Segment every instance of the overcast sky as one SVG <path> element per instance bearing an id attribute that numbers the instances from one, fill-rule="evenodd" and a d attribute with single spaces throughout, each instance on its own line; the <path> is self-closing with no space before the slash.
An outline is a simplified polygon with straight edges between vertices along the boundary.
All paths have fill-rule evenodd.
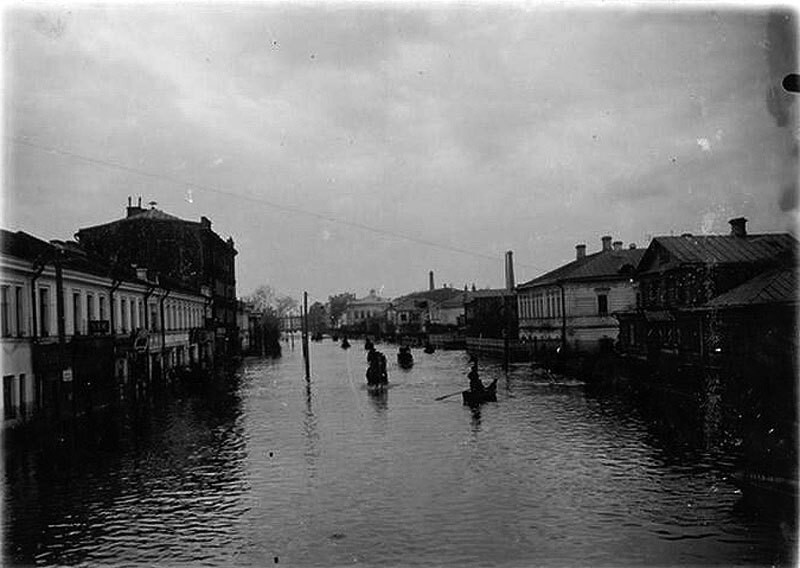
<path id="1" fill-rule="evenodd" d="M 794 20 L 768 10 L 607 7 L 567 9 L 563 5 L 362 3 L 176 4 L 163 2 L 101 9 L 85 5 L 6 9 L 4 15 L 4 138 L 3 227 L 50 239 L 68 239 L 80 228 L 122 217 L 128 196 L 157 201 L 159 209 L 192 220 L 208 215 L 218 233 L 235 239 L 240 296 L 264 282 L 296 297 L 306 288 L 314 300 L 347 290 L 362 296 L 374 287 L 390 297 L 427 287 L 428 270 L 435 270 L 437 284 L 502 286 L 504 251 L 514 250 L 518 283 L 573 259 L 575 243 L 586 242 L 590 253 L 599 249 L 602 234 L 645 247 L 651 235 L 729 232 L 728 218 L 746 216 L 750 232 L 794 231 L 797 201 L 797 103 L 780 88 L 783 75 L 796 71 Z"/>

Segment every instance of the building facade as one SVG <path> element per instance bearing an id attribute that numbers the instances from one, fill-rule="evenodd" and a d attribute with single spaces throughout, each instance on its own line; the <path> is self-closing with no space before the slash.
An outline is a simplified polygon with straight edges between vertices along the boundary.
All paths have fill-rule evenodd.
<path id="1" fill-rule="evenodd" d="M 731 230 L 730 235 L 690 235 L 656 237 L 652 240 L 634 275 L 637 301 L 633 308 L 616 314 L 621 326 L 620 348 L 626 355 L 655 363 L 658 359 L 671 358 L 681 364 L 697 364 L 709 354 L 717 351 L 722 336 L 717 329 L 717 317 L 698 317 L 698 313 L 714 314 L 729 313 L 731 308 L 715 299 L 774 269 L 792 267 L 796 261 L 797 241 L 787 233 L 747 235 L 745 218 L 730 220 Z"/>
<path id="2" fill-rule="evenodd" d="M 204 327 L 214 334 L 216 355 L 223 356 L 235 353 L 240 341 L 237 317 L 238 303 L 236 293 L 235 260 L 237 254 L 232 237 L 224 241 L 211 227 L 211 221 L 204 216 L 197 222 L 181 219 L 157 209 L 152 201 L 149 209 L 141 208 L 141 198 L 137 206 L 133 206 L 129 197 L 126 217 L 104 224 L 80 229 L 75 236 L 82 247 L 91 254 L 104 259 L 112 265 L 145 267 L 158 273 L 160 277 L 194 290 L 206 287 L 212 293 Z"/>
<path id="3" fill-rule="evenodd" d="M 202 329 L 209 303 L 210 293 L 202 294 L 173 283 L 167 284 L 145 270 L 109 264 L 89 254 L 74 242 L 46 242 L 23 232 L 1 231 L 0 236 L 0 319 L 2 323 L 3 426 L 15 425 L 39 413 L 59 417 L 78 414 L 111 404 L 189 367 L 207 367 L 211 361 L 210 346 L 203 334 L 194 331 Z"/>
<path id="4" fill-rule="evenodd" d="M 577 353 L 593 353 L 617 341 L 619 324 L 612 314 L 618 311 L 628 310 L 635 306 L 636 296 L 631 277 L 645 251 L 632 246 L 624 250 L 621 241 L 613 242 L 609 235 L 601 239 L 602 246 L 599 252 L 587 256 L 585 244 L 576 245 L 576 259 L 569 263 L 517 287 L 520 339 L 531 345 L 534 352 L 542 350 L 551 351 L 560 348 Z"/>

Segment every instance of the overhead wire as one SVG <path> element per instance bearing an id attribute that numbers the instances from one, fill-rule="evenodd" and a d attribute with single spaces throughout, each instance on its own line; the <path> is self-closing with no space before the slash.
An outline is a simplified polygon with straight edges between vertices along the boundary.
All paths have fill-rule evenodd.
<path id="1" fill-rule="evenodd" d="M 480 258 L 496 261 L 503 257 L 486 254 L 447 244 L 441 243 L 395 231 L 380 228 L 356 222 L 294 206 L 278 203 L 260 196 L 255 196 L 227 190 L 181 179 L 165 174 L 153 172 L 81 154 L 60 148 L 38 144 L 15 136 L 5 136 L 6 139 L 17 144 L 30 147 L 38 150 L 61 155 L 99 166 L 114 169 L 149 178 L 167 182 L 188 188 L 250 201 L 266 205 L 274 209 L 299 215 L 303 215 L 385 236 L 401 239 L 430 247 Z M 537 270 L 544 271 L 542 268 L 524 263 L 516 263 L 520 266 Z"/>

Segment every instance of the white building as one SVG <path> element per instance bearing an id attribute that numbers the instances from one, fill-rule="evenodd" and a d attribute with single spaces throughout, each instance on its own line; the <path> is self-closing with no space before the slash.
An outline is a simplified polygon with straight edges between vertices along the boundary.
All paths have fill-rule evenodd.
<path id="1" fill-rule="evenodd" d="M 602 249 L 597 253 L 586 255 L 586 246 L 582 244 L 576 246 L 576 259 L 569 263 L 517 287 L 520 340 L 534 344 L 535 348 L 554 349 L 562 345 L 575 352 L 589 352 L 598 350 L 603 342 L 615 342 L 618 335 L 618 321 L 612 316 L 614 312 L 627 310 L 635 306 L 636 300 L 631 276 L 645 250 L 632 246 L 624 250 L 621 241 L 611 244 L 611 236 L 602 237 Z"/>
<path id="2" fill-rule="evenodd" d="M 135 375 L 144 385 L 180 368 L 205 361 L 203 328 L 210 295 L 191 291 L 148 277 L 145 270 L 111 266 L 88 257 L 75 243 L 45 242 L 23 232 L 12 233 L 2 230 L 0 234 L 0 314 L 2 353 L 3 425 L 15 425 L 41 410 L 60 412 L 67 408 L 74 412 L 108 404 L 125 392 Z"/>

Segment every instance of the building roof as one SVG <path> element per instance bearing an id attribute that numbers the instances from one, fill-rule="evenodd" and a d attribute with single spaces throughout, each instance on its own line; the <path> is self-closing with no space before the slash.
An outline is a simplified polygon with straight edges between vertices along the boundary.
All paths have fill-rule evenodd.
<path id="1" fill-rule="evenodd" d="M 22 231 L 12 232 L 4 229 L 0 229 L 0 252 L 5 255 L 27 260 L 34 261 L 40 256 L 51 254 L 55 251 L 51 244 Z"/>
<path id="2" fill-rule="evenodd" d="M 50 263 L 56 258 L 60 258 L 62 268 L 86 274 L 109 278 L 120 278 L 127 282 L 143 284 L 149 283 L 138 278 L 136 270 L 132 267 L 127 265 L 120 265 L 116 266 L 84 250 L 79 243 L 72 241 L 57 241 L 47 242 L 22 231 L 12 232 L 0 228 L 0 253 L 36 263 Z M 165 275 L 159 275 L 159 286 L 179 291 L 198 293 L 194 289 L 186 286 L 176 280 Z"/>
<path id="3" fill-rule="evenodd" d="M 412 309 L 417 308 L 419 303 L 426 302 L 433 304 L 439 304 L 443 302 L 458 297 L 464 292 L 454 288 L 436 288 L 438 289 L 414 292 L 397 298 L 392 301 L 394 309 Z"/>
<path id="4" fill-rule="evenodd" d="M 512 290 L 509 290 L 505 288 L 497 288 L 493 289 L 485 289 L 470 291 L 466 292 L 465 302 L 467 303 L 477 299 L 488 298 L 492 298 L 512 296 L 516 293 Z"/>
<path id="5" fill-rule="evenodd" d="M 369 294 L 363 298 L 352 300 L 348 302 L 348 307 L 362 305 L 386 304 L 389 305 L 390 301 L 377 295 L 374 290 L 371 290 Z"/>
<path id="6" fill-rule="evenodd" d="M 599 280 L 625 277 L 634 270 L 645 253 L 645 249 L 624 249 L 616 250 L 612 249 L 591 254 L 573 261 L 534 279 L 517 286 L 517 288 L 525 288 L 552 284 L 560 282 L 591 280 Z"/>
<path id="7" fill-rule="evenodd" d="M 736 307 L 769 304 L 789 304 L 797 302 L 797 277 L 796 270 L 792 267 L 779 267 L 764 272 L 736 287 L 708 301 L 704 306 L 710 308 Z"/>
<path id="8" fill-rule="evenodd" d="M 789 233 L 774 233 L 772 234 L 758 234 L 742 236 L 722 235 L 709 235 L 699 236 L 691 235 L 655 237 L 648 248 L 648 257 L 658 253 L 650 252 L 660 246 L 672 256 L 668 262 L 653 266 L 652 270 L 663 270 L 665 265 L 671 266 L 682 264 L 713 264 L 754 263 L 772 260 L 782 255 L 794 253 L 797 242 Z M 646 260 L 641 265 L 646 266 Z"/>
<path id="9" fill-rule="evenodd" d="M 468 302 L 469 292 L 463 291 L 457 295 L 443 301 L 439 305 L 440 308 L 456 308 L 463 307 L 464 303 Z"/>

